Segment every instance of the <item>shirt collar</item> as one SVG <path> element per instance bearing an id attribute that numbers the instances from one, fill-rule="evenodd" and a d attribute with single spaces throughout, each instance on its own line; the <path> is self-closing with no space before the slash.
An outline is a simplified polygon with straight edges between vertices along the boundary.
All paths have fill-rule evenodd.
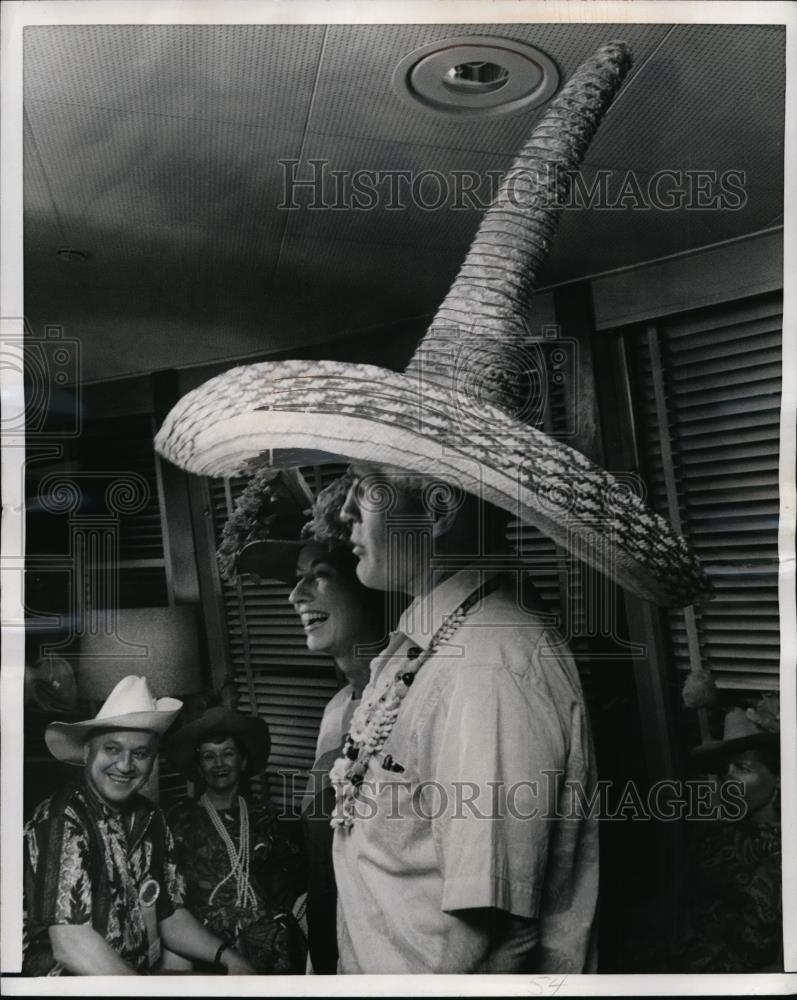
<path id="1" fill-rule="evenodd" d="M 426 649 L 443 620 L 457 608 L 463 601 L 485 581 L 496 575 L 494 571 L 487 572 L 474 567 L 467 567 L 445 578 L 426 594 L 415 599 L 404 612 L 398 622 L 397 631 L 404 634 L 413 644 Z"/>

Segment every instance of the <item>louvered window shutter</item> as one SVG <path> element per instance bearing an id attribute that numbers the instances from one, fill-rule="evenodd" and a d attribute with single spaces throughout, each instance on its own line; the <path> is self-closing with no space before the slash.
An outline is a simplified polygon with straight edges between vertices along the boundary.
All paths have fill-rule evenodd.
<path id="1" fill-rule="evenodd" d="M 677 315 L 625 334 L 636 393 L 635 407 L 652 506 L 674 525 L 677 521 L 714 582 L 717 596 L 702 609 L 670 612 L 673 661 L 679 672 L 699 663 L 712 669 L 719 688 L 761 690 L 778 688 L 779 634 L 777 576 L 778 485 L 782 302 L 781 294 L 768 294 L 728 305 Z"/>
<path id="2" fill-rule="evenodd" d="M 238 710 L 264 717 L 269 725 L 272 749 L 267 770 L 270 797 L 279 810 L 296 816 L 308 771 L 313 765 L 318 730 L 324 708 L 339 688 L 334 662 L 330 657 L 308 651 L 304 633 L 298 618 L 288 600 L 291 587 L 275 582 L 256 583 L 245 575 L 234 584 L 221 583 L 233 678 L 238 697 Z M 213 512 L 215 539 L 219 543 L 224 523 L 246 485 L 247 479 L 208 480 Z M 313 495 L 346 471 L 343 464 L 300 469 Z"/>

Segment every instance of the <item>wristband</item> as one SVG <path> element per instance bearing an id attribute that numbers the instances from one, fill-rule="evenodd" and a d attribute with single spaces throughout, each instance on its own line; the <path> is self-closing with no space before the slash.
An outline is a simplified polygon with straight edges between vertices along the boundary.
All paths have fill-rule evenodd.
<path id="1" fill-rule="evenodd" d="M 231 947 L 230 942 L 224 941 L 219 947 L 215 955 L 213 962 L 214 965 L 221 965 L 220 960 L 223 953 Z"/>

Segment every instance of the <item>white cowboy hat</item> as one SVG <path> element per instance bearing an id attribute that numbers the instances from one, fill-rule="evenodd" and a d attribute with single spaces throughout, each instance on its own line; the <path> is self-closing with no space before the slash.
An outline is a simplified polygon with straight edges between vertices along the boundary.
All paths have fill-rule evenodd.
<path id="1" fill-rule="evenodd" d="M 162 736 L 175 719 L 182 706 L 182 701 L 167 697 L 154 699 L 146 677 L 128 676 L 119 680 L 94 719 L 73 723 L 53 722 L 46 728 L 45 739 L 48 748 L 55 758 L 66 763 L 83 765 L 83 746 L 87 737 L 94 731 L 101 729 L 150 731 Z"/>
<path id="2" fill-rule="evenodd" d="M 309 361 L 266 362 L 234 368 L 188 393 L 169 413 L 154 442 L 159 453 L 185 470 L 205 476 L 233 476 L 258 465 L 293 466 L 344 459 L 376 463 L 443 479 L 481 497 L 536 527 L 560 545 L 638 595 L 664 605 L 682 606 L 707 596 L 712 587 L 684 540 L 624 485 L 569 446 L 527 424 L 530 343 L 526 326 L 535 280 L 550 246 L 571 178 L 632 62 L 625 44 L 614 41 L 581 66 L 544 114 L 504 179 L 495 202 L 486 213 L 458 277 L 404 373 L 397 373 L 370 365 Z"/>

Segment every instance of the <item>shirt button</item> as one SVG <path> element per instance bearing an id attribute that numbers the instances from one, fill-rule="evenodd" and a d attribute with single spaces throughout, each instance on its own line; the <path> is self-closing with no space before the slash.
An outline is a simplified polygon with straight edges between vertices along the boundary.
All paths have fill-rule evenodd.
<path id="1" fill-rule="evenodd" d="M 414 660 L 418 658 L 422 652 L 421 646 L 412 645 L 407 651 L 406 655 L 409 660 Z"/>

